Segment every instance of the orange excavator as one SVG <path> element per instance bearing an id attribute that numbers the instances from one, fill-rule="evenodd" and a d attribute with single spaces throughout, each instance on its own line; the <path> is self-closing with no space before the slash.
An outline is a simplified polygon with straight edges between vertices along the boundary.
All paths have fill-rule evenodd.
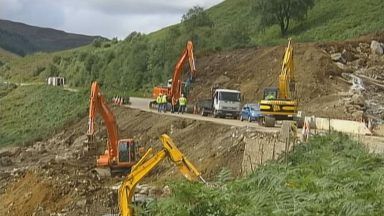
<path id="1" fill-rule="evenodd" d="M 153 88 L 152 94 L 152 98 L 155 99 L 161 94 L 163 95 L 166 94 L 167 96 L 167 101 L 172 104 L 172 107 L 178 106 L 177 105 L 178 100 L 183 92 L 184 92 L 186 97 L 187 93 L 182 91 L 185 85 L 188 90 L 190 84 L 194 79 L 196 75 L 196 71 L 195 62 L 193 51 L 193 45 L 192 41 L 187 41 L 187 45 L 177 63 L 174 70 L 172 78 L 167 86 L 157 86 Z M 187 60 L 189 60 L 190 71 L 189 76 L 185 84 L 182 79 L 182 71 L 183 67 Z M 149 105 L 151 109 L 157 105 L 156 101 L 151 101 Z"/>
<path id="2" fill-rule="evenodd" d="M 119 139 L 118 134 L 118 130 L 115 118 L 112 112 L 109 108 L 102 94 L 101 94 L 99 86 L 97 82 L 93 82 L 91 86 L 91 90 L 89 112 L 89 118 L 87 135 L 88 139 L 88 144 L 95 145 L 94 141 L 95 127 L 95 120 L 97 112 L 100 113 L 104 121 L 107 131 L 108 135 L 107 148 L 103 154 L 98 157 L 97 162 L 97 169 L 95 169 L 99 175 L 105 176 L 116 173 L 126 174 L 130 172 L 131 168 L 136 162 L 136 156 L 135 142 L 131 139 Z"/>

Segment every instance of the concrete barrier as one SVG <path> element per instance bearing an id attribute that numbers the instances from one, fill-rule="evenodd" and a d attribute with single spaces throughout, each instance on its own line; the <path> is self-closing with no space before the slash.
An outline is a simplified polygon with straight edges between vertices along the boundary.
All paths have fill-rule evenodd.
<path id="1" fill-rule="evenodd" d="M 371 131 L 369 130 L 363 122 L 359 122 L 346 120 L 332 119 L 323 118 L 311 117 L 307 117 L 304 119 L 310 123 L 311 130 L 312 129 L 325 130 L 329 130 L 346 133 L 351 134 L 368 135 L 372 135 Z"/>

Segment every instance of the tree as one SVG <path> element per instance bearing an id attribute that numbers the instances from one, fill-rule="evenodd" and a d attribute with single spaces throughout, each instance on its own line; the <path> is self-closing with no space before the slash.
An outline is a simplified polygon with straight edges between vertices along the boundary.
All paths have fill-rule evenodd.
<path id="1" fill-rule="evenodd" d="M 289 26 L 291 19 L 299 20 L 303 20 L 306 16 L 309 9 L 313 8 L 314 4 L 315 4 L 315 0 L 261 0 L 256 4 L 255 11 L 261 14 L 261 20 L 260 24 L 263 29 L 266 27 L 271 26 L 277 24 L 280 26 L 281 33 L 283 36 L 287 34 Z"/>
<path id="2" fill-rule="evenodd" d="M 203 8 L 199 6 L 194 6 L 193 8 L 189 9 L 187 13 L 182 16 L 182 20 L 181 21 L 184 25 L 185 26 L 187 31 L 191 31 L 195 28 L 198 27 L 202 27 L 206 26 L 209 27 L 213 27 L 213 22 Z"/>

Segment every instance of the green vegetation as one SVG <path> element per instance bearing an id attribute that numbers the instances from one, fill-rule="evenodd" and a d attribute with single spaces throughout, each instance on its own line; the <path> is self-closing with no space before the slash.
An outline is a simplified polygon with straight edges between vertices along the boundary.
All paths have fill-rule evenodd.
<path id="1" fill-rule="evenodd" d="M 64 126 L 64 125 L 80 119 L 86 112 L 88 91 L 78 93 L 66 91 L 61 88 L 46 86 L 31 85 L 19 87 L 9 92 L 4 97 L 0 97 L 0 117 L 1 121 L 0 140 L 0 146 L 15 144 L 27 144 L 45 138 Z"/>
<path id="2" fill-rule="evenodd" d="M 146 35 L 134 31 L 122 41 L 113 40 L 107 41 L 100 39 L 94 41 L 91 45 L 77 49 L 48 54 L 41 53 L 16 59 L 0 67 L 0 76 L 15 82 L 38 81 L 44 81 L 48 76 L 57 75 L 64 76 L 71 86 L 82 87 L 89 87 L 91 81 L 96 80 L 103 85 L 103 89 L 110 94 L 130 95 L 137 94 L 149 94 L 153 86 L 166 82 L 170 77 L 177 60 L 185 46 L 188 40 L 193 40 L 198 63 L 199 56 L 222 50 L 253 46 L 279 44 L 285 44 L 287 39 L 281 37 L 279 24 L 268 27 L 262 25 L 263 15 L 251 10 L 263 0 L 227 0 L 222 3 L 205 11 L 198 7 L 191 8 L 182 18 L 182 23 L 168 27 L 162 30 Z M 377 31 L 381 31 L 384 21 L 381 17 L 384 1 L 378 0 L 361 1 L 357 0 L 315 0 L 314 7 L 306 12 L 306 19 L 292 20 L 285 36 L 292 37 L 295 41 L 315 41 L 338 40 L 356 37 L 360 35 Z M 303 18 L 302 13 L 291 18 Z"/>
<path id="3" fill-rule="evenodd" d="M 288 0 L 290 1 L 282 0 L 259 0 L 257 5 L 255 8 L 255 12 L 261 15 L 260 24 L 263 31 L 267 27 L 275 25 L 280 25 L 280 31 L 282 36 L 286 35 L 290 25 L 291 20 L 295 19 L 299 21 L 305 20 L 307 14 L 309 9 L 313 8 L 314 4 L 314 0 Z"/>
<path id="4" fill-rule="evenodd" d="M 384 209 L 382 203 L 384 199 L 384 156 L 369 154 L 363 146 L 351 140 L 346 135 L 334 134 L 330 136 L 316 137 L 307 144 L 303 144 L 296 147 L 294 152 L 289 153 L 287 163 L 284 158 L 256 169 L 254 173 L 244 179 L 232 181 L 228 181 L 228 173 L 222 172 L 212 188 L 199 184 L 192 184 L 184 181 L 177 184 L 171 184 L 173 193 L 170 197 L 161 199 L 150 204 L 147 215 L 218 215 L 222 216 L 237 215 L 364 215 L 383 215 Z"/>
<path id="5" fill-rule="evenodd" d="M 135 95 L 141 95 L 148 96 L 154 86 L 164 83 L 170 78 L 177 60 L 189 39 L 193 41 L 197 58 L 197 64 L 200 56 L 217 51 L 234 49 L 243 47 L 286 43 L 286 39 L 281 37 L 279 24 L 263 28 L 261 14 L 255 14 L 252 9 L 263 0 L 227 0 L 205 11 L 198 7 L 191 8 L 182 18 L 182 23 L 174 25 L 148 35 L 133 32 L 122 41 L 115 39 L 109 41 L 102 39 L 93 40 L 89 46 L 53 53 L 38 53 L 20 58 L 0 49 L 0 77 L 17 83 L 32 82 L 45 82 L 49 76 L 64 76 L 70 86 L 88 89 L 92 81 L 97 80 L 107 96 L 119 95 L 125 97 Z M 1 143 L 25 142 L 28 138 L 37 138 L 47 133 L 46 128 L 54 128 L 77 115 L 73 113 L 81 113 L 83 108 L 78 104 L 83 104 L 88 100 L 68 99 L 68 107 L 59 105 L 59 101 L 49 94 L 68 95 L 69 91 L 60 93 L 55 90 L 43 93 L 41 88 L 23 87 L 15 90 L 8 88 L 0 88 L 1 102 L 7 105 L 2 106 L 0 115 L 6 124 L 2 128 L 0 139 Z M 314 7 L 307 12 L 306 20 L 300 21 L 291 21 L 286 36 L 293 37 L 294 41 L 313 41 L 338 40 L 356 37 L 363 34 L 382 30 L 384 22 L 381 18 L 384 1 L 380 0 L 369 0 L 365 1 L 355 0 L 315 0 Z M 31 32 L 34 27 L 2 21 L 0 36 L 0 47 L 1 42 L 16 46 L 14 52 L 25 54 L 31 51 L 30 47 L 38 40 L 44 40 L 54 33 L 49 29 L 42 29 L 41 33 L 46 36 L 34 37 L 35 42 L 31 43 L 32 38 L 22 39 L 28 35 L 16 36 L 21 29 Z M 62 116 L 54 122 L 50 121 L 48 116 L 44 117 L 39 116 L 39 120 L 24 118 L 27 112 L 36 113 L 40 110 L 51 116 Z M 28 93 L 40 98 L 46 98 L 44 109 L 37 108 L 40 103 L 31 104 L 33 97 L 16 97 L 15 95 Z M 14 102 L 20 105 L 15 108 L 23 110 L 10 111 Z M 55 39 L 74 39 L 69 34 Z M 16 30 L 7 36 L 10 32 L 8 28 L 16 24 Z M 57 110 L 53 109 L 45 110 L 49 105 L 61 107 Z M 29 104 L 34 108 L 30 110 L 20 104 Z M 64 112 L 67 108 L 71 111 L 69 116 Z M 48 47 L 39 50 L 53 50 Z M 58 45 L 54 40 L 46 40 Z M 12 115 L 18 115 L 12 121 Z M 31 92 L 25 92 L 30 88 Z"/>

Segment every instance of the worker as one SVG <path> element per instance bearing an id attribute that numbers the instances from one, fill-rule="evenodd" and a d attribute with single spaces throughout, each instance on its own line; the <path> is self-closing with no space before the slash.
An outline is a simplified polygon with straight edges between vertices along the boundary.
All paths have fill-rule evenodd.
<path id="1" fill-rule="evenodd" d="M 275 99 L 275 97 L 273 93 L 274 92 L 269 92 L 267 96 L 266 97 L 267 100 L 271 100 Z"/>
<path id="2" fill-rule="evenodd" d="M 187 102 L 187 100 L 184 96 L 184 94 L 181 94 L 181 97 L 179 99 L 179 105 L 178 114 L 181 112 L 183 114 L 185 110 Z"/>
<path id="3" fill-rule="evenodd" d="M 167 94 L 163 94 L 161 102 L 162 102 L 162 111 L 165 113 L 167 109 Z"/>
<path id="4" fill-rule="evenodd" d="M 161 93 L 157 96 L 156 100 L 158 113 L 159 112 L 161 112 L 162 106 L 161 108 L 162 104 L 162 93 Z"/>

